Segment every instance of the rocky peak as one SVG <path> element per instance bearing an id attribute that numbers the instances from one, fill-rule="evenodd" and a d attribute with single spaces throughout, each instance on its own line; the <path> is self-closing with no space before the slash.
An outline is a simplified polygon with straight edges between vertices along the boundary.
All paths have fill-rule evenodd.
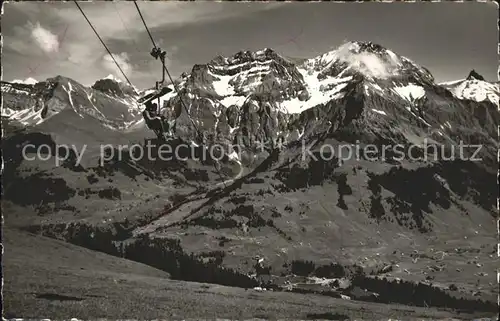
<path id="1" fill-rule="evenodd" d="M 231 63 L 241 62 L 245 62 L 253 60 L 254 56 L 254 55 L 251 51 L 247 50 L 243 50 L 245 51 L 240 51 L 233 55 L 232 60 L 231 58 Z"/>
<path id="2" fill-rule="evenodd" d="M 470 80 L 475 80 L 473 79 L 478 80 L 485 81 L 484 77 L 479 74 L 473 69 L 474 70 L 471 70 L 467 78 L 465 79 Z"/>
<path id="3" fill-rule="evenodd" d="M 424 67 L 418 65 L 409 59 L 399 55 L 381 45 L 370 42 L 351 41 L 344 44 L 336 49 L 309 60 L 304 63 L 303 68 L 319 72 L 318 79 L 324 79 L 328 77 L 342 77 L 359 75 L 366 79 L 377 82 L 386 80 L 409 83 L 414 82 L 422 84 L 432 84 L 434 79 L 431 73 Z"/>
<path id="4" fill-rule="evenodd" d="M 238 96 L 239 101 L 249 94 L 262 95 L 272 95 L 276 100 L 285 97 L 295 97 L 296 94 L 303 89 L 303 79 L 295 64 L 289 61 L 273 50 L 269 48 L 265 48 L 254 52 L 247 50 L 238 52 L 231 56 L 225 57 L 219 55 L 215 57 L 207 64 L 200 64 L 194 65 L 189 75 L 185 75 L 185 87 L 200 89 L 207 97 L 217 97 Z"/>
<path id="5" fill-rule="evenodd" d="M 209 63 L 209 64 L 214 65 L 223 65 L 228 63 L 226 58 L 221 55 L 218 55 L 212 59 Z"/>
<path id="6" fill-rule="evenodd" d="M 275 51 L 269 48 L 265 48 L 257 51 L 250 51 L 248 50 L 240 51 L 229 57 L 224 57 L 220 55 L 213 58 L 209 63 L 209 65 L 217 67 L 235 67 L 238 65 L 253 63 L 261 63 L 273 61 L 280 64 L 285 64 L 287 65 L 291 63 Z"/>
<path id="7" fill-rule="evenodd" d="M 136 89 L 128 84 L 123 82 L 117 78 L 112 75 L 110 75 L 105 78 L 97 80 L 91 87 L 92 89 L 97 90 L 106 94 L 118 97 L 127 97 L 134 96 L 138 94 Z"/>
<path id="8" fill-rule="evenodd" d="M 355 53 L 368 52 L 376 54 L 387 54 L 387 49 L 381 45 L 377 44 L 374 43 L 370 41 L 366 42 L 358 41 L 352 41 L 347 44 L 349 45 L 348 46 L 349 50 Z"/>
<path id="9" fill-rule="evenodd" d="M 43 88 L 47 89 L 54 90 L 62 85 L 63 86 L 67 85 L 69 83 L 77 83 L 75 82 L 69 78 L 59 75 L 58 76 L 46 79 L 45 81 L 41 82 L 40 82 L 35 86 L 41 89 Z"/>
<path id="10" fill-rule="evenodd" d="M 117 96 L 123 96 L 124 94 L 118 83 L 110 79 L 101 79 L 97 81 L 96 81 L 92 87 L 93 89 L 98 90 L 105 93 L 111 94 Z"/>

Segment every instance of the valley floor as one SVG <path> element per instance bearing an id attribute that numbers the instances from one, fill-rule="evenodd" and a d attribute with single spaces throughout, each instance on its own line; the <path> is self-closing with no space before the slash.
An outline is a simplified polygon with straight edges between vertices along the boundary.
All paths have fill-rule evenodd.
<path id="1" fill-rule="evenodd" d="M 411 319 L 471 319 L 473 315 L 461 314 L 441 309 L 411 307 L 344 300 L 317 295 L 267 291 L 229 287 L 210 284 L 170 280 L 167 273 L 142 264 L 93 251 L 67 243 L 9 228 L 4 228 L 3 237 L 5 249 L 3 261 L 4 281 L 4 318 L 38 318 L 64 319 L 74 317 L 83 319 L 94 318 L 187 318 L 274 319 L 278 318 L 295 319 L 326 319 L 330 320 L 361 319 L 368 320 L 396 318 Z M 474 317 L 491 317 L 491 313 L 478 313 Z"/>

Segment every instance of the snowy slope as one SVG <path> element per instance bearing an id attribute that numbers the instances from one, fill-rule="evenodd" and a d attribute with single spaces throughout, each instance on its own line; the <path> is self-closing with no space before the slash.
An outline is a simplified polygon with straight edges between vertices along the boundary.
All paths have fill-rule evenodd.
<path id="1" fill-rule="evenodd" d="M 309 59 L 289 59 L 268 48 L 256 51 L 241 51 L 229 57 L 218 56 L 207 63 L 195 65 L 190 72 L 182 75 L 177 84 L 178 93 L 171 85 L 172 91 L 159 99 L 162 112 L 171 119 L 176 119 L 178 136 L 193 135 L 192 120 L 203 132 L 232 141 L 238 137 L 269 138 L 276 139 L 278 134 L 296 138 L 306 133 L 311 124 L 320 121 L 335 122 L 338 115 L 331 115 L 332 119 L 327 119 L 318 114 L 320 110 L 346 105 L 347 101 L 354 99 L 361 103 L 369 101 L 372 106 L 363 111 L 367 117 L 389 118 L 397 117 L 431 126 L 425 119 L 425 109 L 435 104 L 452 106 L 472 100 L 478 102 L 488 101 L 498 105 L 499 90 L 498 85 L 471 77 L 452 83 L 436 84 L 432 75 L 426 68 L 388 49 L 374 43 L 353 41 L 345 44 L 334 50 Z M 90 88 L 63 77 L 56 78 L 32 85 L 20 84 L 5 84 L 5 104 L 1 115 L 28 125 L 36 125 L 64 110 L 72 111 L 80 117 L 92 117 L 102 122 L 106 127 L 131 131 L 145 128 L 140 116 L 141 107 L 136 102 L 140 91 L 112 75 L 95 82 Z"/>
<path id="2" fill-rule="evenodd" d="M 28 78 L 24 80 L 19 80 L 17 79 L 12 81 L 12 83 L 16 83 L 32 85 L 36 84 L 38 81 L 35 79 L 31 77 Z"/>
<path id="3" fill-rule="evenodd" d="M 133 89 L 110 79 L 97 81 L 92 88 L 86 87 L 71 79 L 59 76 L 34 84 L 27 84 L 2 82 L 2 96 L 3 100 L 2 117 L 17 121 L 26 126 L 35 126 L 64 111 L 73 112 L 81 118 L 90 117 L 95 118 L 106 127 L 114 129 L 123 129 L 140 117 L 140 108 L 136 102 L 138 95 Z"/>
<path id="4" fill-rule="evenodd" d="M 483 80 L 472 78 L 474 77 L 469 77 L 465 79 L 442 83 L 440 85 L 450 90 L 456 97 L 460 99 L 464 99 L 473 100 L 479 102 L 485 101 L 489 101 L 498 106 L 500 105 L 500 83 L 491 83 Z"/>

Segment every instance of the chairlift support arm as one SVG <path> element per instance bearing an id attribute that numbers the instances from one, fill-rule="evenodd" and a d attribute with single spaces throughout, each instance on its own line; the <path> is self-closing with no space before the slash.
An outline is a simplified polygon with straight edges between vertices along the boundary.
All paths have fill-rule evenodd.
<path id="1" fill-rule="evenodd" d="M 165 61 L 166 51 L 161 50 L 161 48 L 154 46 L 150 53 L 155 59 L 159 58 L 162 64 L 162 78 L 161 82 L 157 81 L 156 82 L 156 90 L 160 90 L 160 84 L 163 85 L 165 81 L 165 72 L 166 68 L 165 65 Z M 160 97 L 158 97 L 158 107 L 157 111 L 159 114 L 161 109 L 160 102 Z"/>
<path id="2" fill-rule="evenodd" d="M 151 50 L 150 54 L 156 59 L 158 59 L 159 58 L 162 64 L 162 78 L 161 82 L 156 82 L 156 89 L 159 89 L 159 84 L 163 84 L 165 80 L 165 61 L 166 51 L 161 50 L 159 47 L 155 47 Z"/>

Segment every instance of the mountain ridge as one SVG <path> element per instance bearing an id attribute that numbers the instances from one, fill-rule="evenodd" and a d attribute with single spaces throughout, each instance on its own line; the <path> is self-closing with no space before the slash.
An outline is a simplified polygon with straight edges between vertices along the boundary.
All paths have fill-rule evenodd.
<path id="1" fill-rule="evenodd" d="M 85 248 L 149 265 L 168 273 L 172 279 L 229 285 L 239 287 L 329 295 L 360 308 L 366 301 L 377 302 L 392 318 L 397 305 L 447 308 L 453 316 L 467 308 L 477 317 L 496 310 L 495 270 L 497 266 L 495 219 L 497 188 L 498 146 L 497 125 L 500 121 L 497 103 L 474 92 L 462 90 L 463 84 L 484 88 L 495 85 L 476 79 L 464 79 L 455 84 L 438 85 L 427 69 L 377 44 L 353 42 L 323 55 L 296 63 L 271 50 L 243 51 L 194 66 L 177 81 L 178 90 L 159 98 L 163 114 L 175 121 L 174 140 L 158 141 L 142 121 L 134 92 L 123 82 L 105 78 L 89 88 L 61 76 L 33 85 L 1 83 L 8 91 L 2 105 L 12 111 L 11 117 L 2 117 L 3 133 L 2 141 L 5 187 L 1 196 L 7 226 L 72 243 Z M 175 149 L 184 144 L 190 147 L 172 159 L 158 159 L 160 146 Z M 225 149 L 221 160 L 201 156 L 217 144 Z M 467 149 L 459 156 L 455 153 L 463 145 L 482 146 L 481 150 Z M 197 129 L 204 134 L 203 144 L 190 144 L 197 136 Z M 47 149 L 39 160 L 33 155 L 42 144 Z M 376 146 L 374 153 L 355 155 L 354 150 L 366 151 Z M 139 152 L 152 144 L 152 157 Z M 64 145 L 77 147 L 60 157 Z M 399 157 L 390 147 L 400 146 L 404 157 Z M 22 299 L 6 309 L 24 307 Z M 33 144 L 27 156 L 23 154 L 26 144 Z M 25 123 L 13 129 L 16 118 Z M 269 291 L 266 298 L 276 295 Z"/>
<path id="2" fill-rule="evenodd" d="M 198 90 L 210 90 L 214 95 L 222 96 L 221 102 L 226 108 L 234 104 L 238 105 L 247 100 L 249 94 L 263 93 L 273 95 L 281 95 L 282 101 L 287 97 L 291 99 L 285 107 L 277 106 L 281 111 L 289 113 L 298 112 L 317 106 L 318 102 L 309 102 L 309 96 L 325 95 L 323 88 L 333 85 L 327 82 L 322 85 L 321 81 L 327 78 L 341 83 L 335 88 L 340 91 L 342 86 L 355 74 L 359 77 L 378 78 L 394 78 L 391 85 L 397 83 L 409 85 L 398 90 L 410 92 L 402 94 L 422 95 L 414 84 L 422 80 L 426 84 L 433 83 L 434 79 L 432 75 L 426 68 L 414 64 L 411 60 L 397 55 L 392 51 L 374 43 L 353 41 L 345 44 L 334 50 L 310 59 L 304 59 L 302 63 L 298 64 L 291 62 L 273 50 L 269 48 L 253 52 L 247 51 L 241 51 L 229 57 L 218 56 L 214 58 L 207 64 L 194 65 L 189 75 L 182 73 L 180 84 Z M 105 78 L 97 80 L 90 88 L 97 89 L 102 85 L 101 92 L 105 93 L 110 90 L 109 94 L 123 96 L 123 90 L 131 97 L 140 95 L 137 89 L 123 83 L 111 75 Z M 448 82 L 441 85 L 460 99 L 484 100 L 481 93 L 479 98 L 474 97 L 474 90 L 468 90 L 466 95 L 455 83 L 453 87 Z M 466 81 L 484 82 L 484 77 L 468 79 L 476 71 L 472 70 Z M 315 89 L 311 94 L 311 86 L 317 86 L 310 82 L 318 82 L 324 87 Z M 495 104 L 498 100 L 491 94 L 486 97 Z M 253 64 L 254 68 L 241 69 L 244 64 Z M 395 77 L 398 73 L 410 79 L 399 79 Z M 231 84 L 236 84 L 236 91 L 230 91 Z M 234 76 L 230 84 L 226 82 L 228 76 Z M 61 79 L 66 77 L 58 76 L 45 81 Z M 248 76 L 254 80 L 241 80 L 243 76 Z M 307 107 L 292 107 L 301 104 L 312 105 Z M 490 90 L 495 90 L 495 84 L 490 85 Z M 385 83 L 377 81 L 375 85 L 379 86 Z M 332 100 L 330 96 L 324 98 L 323 101 Z M 220 80 L 215 74 L 222 72 Z M 263 73 L 267 74 L 260 79 L 256 79 Z M 281 87 L 276 82 L 284 82 Z M 264 68 L 271 68 L 265 73 Z M 418 92 L 411 93 L 412 88 Z M 103 88 L 107 86 L 115 89 Z M 500 95 L 497 89 L 495 94 Z M 173 98 L 174 93 L 168 96 Z M 6 113 L 11 115 L 11 110 Z M 297 102 L 292 100 L 298 98 Z"/>
<path id="3" fill-rule="evenodd" d="M 455 142 L 445 131 L 449 130 L 441 119 L 446 115 L 456 114 L 453 118 L 464 120 L 470 118 L 477 126 L 479 132 L 487 131 L 490 136 L 499 114 L 495 111 L 500 95 L 499 85 L 474 78 L 438 85 L 429 70 L 382 46 L 374 43 L 353 41 L 321 55 L 295 63 L 269 48 L 256 51 L 240 51 L 229 57 L 216 56 L 206 64 L 195 64 L 189 73 L 183 73 L 175 88 L 170 84 L 172 91 L 159 99 L 163 114 L 170 120 L 175 120 L 175 135 L 186 141 L 196 141 L 198 135 L 193 123 L 204 133 L 209 142 L 225 145 L 227 154 L 233 154 L 235 144 L 250 150 L 263 143 L 269 148 L 274 148 L 278 142 L 289 142 L 324 131 L 334 131 L 352 121 L 365 123 L 366 132 L 379 132 L 378 136 L 407 137 L 394 143 L 416 141 L 404 126 L 408 126 L 437 142 Z M 1 115 L 27 125 L 40 126 L 45 120 L 60 112 L 75 112 L 80 118 L 91 117 L 110 129 L 125 133 L 148 134 L 140 113 L 141 107 L 135 102 L 142 92 L 110 75 L 87 87 L 65 77 L 59 76 L 31 85 L 2 83 L 7 103 Z M 23 109 L 19 103 L 9 103 L 10 97 L 17 100 L 15 87 L 22 87 L 28 97 Z M 401 122 L 392 129 L 388 127 L 380 133 L 380 129 L 372 128 L 391 121 L 397 115 Z M 465 115 L 472 112 L 480 116 L 479 120 Z M 185 111 L 184 104 L 188 106 L 189 114 Z M 470 124 L 460 123 L 459 128 Z M 354 103 L 357 107 L 346 108 Z M 86 127 L 84 122 L 77 126 Z M 366 120 L 375 119 L 375 123 Z"/>

